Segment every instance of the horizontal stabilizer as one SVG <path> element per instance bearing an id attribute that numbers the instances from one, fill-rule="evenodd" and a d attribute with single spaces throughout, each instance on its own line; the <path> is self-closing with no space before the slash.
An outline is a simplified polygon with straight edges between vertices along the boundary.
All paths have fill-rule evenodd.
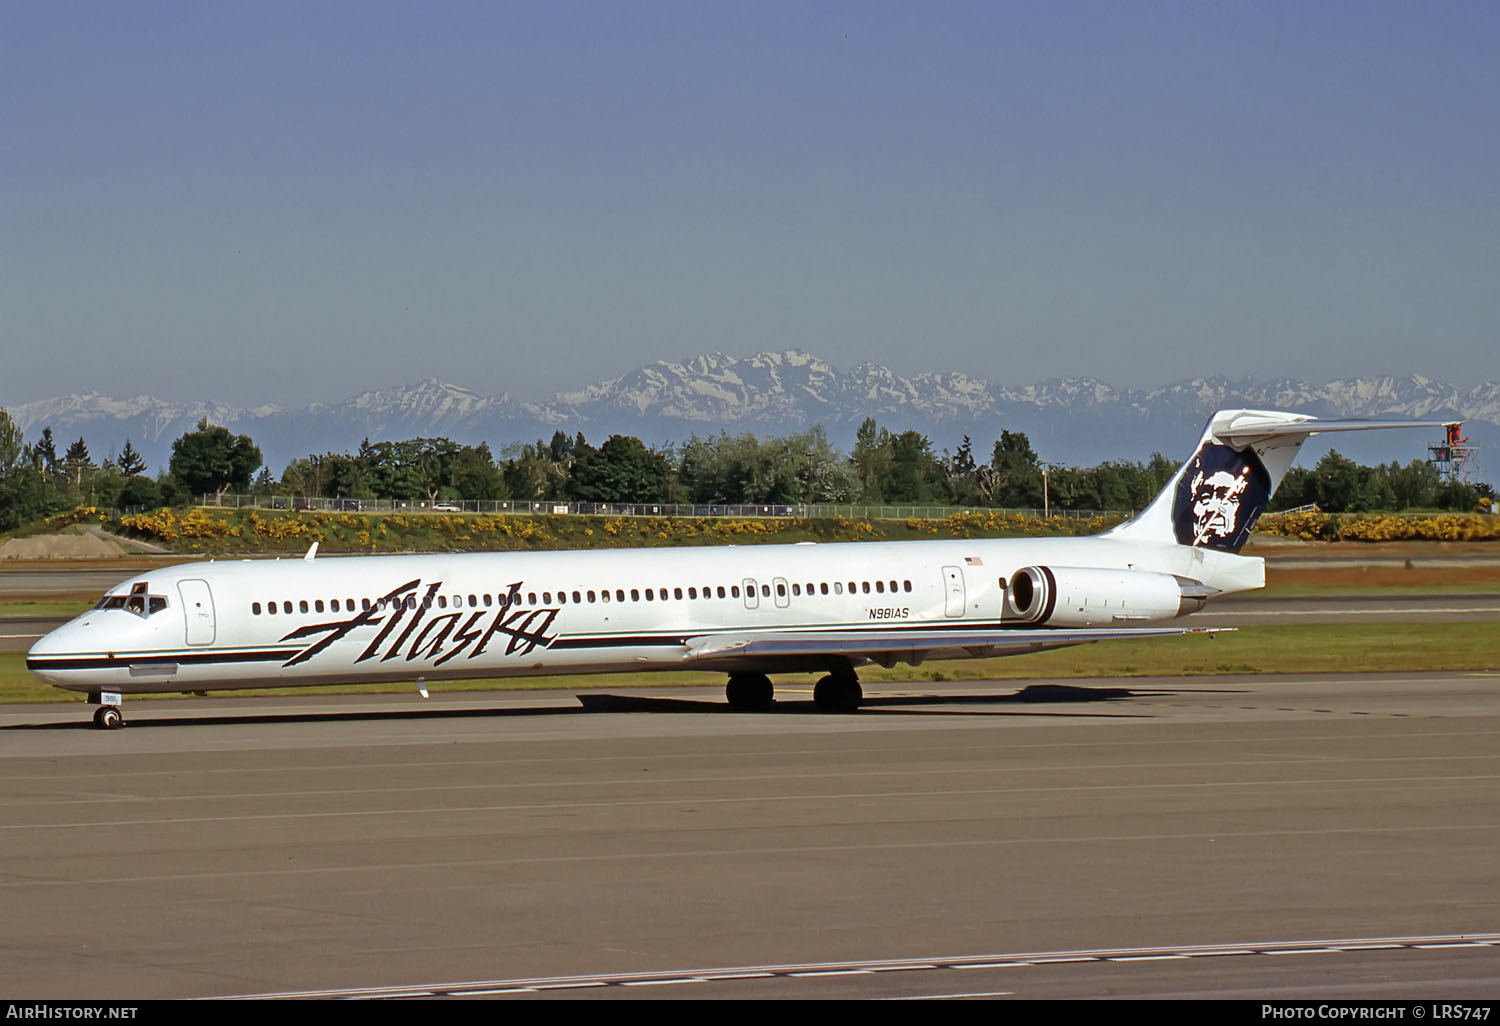
<path id="1" fill-rule="evenodd" d="M 1307 417 L 1286 420 L 1287 415 L 1277 415 L 1258 412 L 1233 418 L 1227 425 L 1214 424 L 1214 436 L 1237 449 L 1264 439 L 1298 436 L 1305 437 L 1328 432 L 1333 432 L 1411 428 L 1442 428 L 1443 422 L 1357 419 L 1327 420 Z M 1284 419 L 1270 419 L 1278 416 Z"/>

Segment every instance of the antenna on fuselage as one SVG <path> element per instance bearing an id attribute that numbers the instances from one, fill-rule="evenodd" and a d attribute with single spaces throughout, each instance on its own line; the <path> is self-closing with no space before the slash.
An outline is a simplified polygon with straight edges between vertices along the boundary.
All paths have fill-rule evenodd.
<path id="1" fill-rule="evenodd" d="M 319 543 L 315 541 L 312 542 L 308 551 L 303 558 L 306 561 L 312 562 L 315 558 Z"/>

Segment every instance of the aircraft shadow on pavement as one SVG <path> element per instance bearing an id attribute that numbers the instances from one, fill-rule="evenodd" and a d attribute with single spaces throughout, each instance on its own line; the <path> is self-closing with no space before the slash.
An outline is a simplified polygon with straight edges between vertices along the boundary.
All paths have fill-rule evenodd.
<path id="1" fill-rule="evenodd" d="M 229 725 L 358 722 L 558 716 L 617 713 L 702 713 L 745 715 L 721 700 L 603 693 L 576 693 L 577 706 L 528 706 L 362 710 L 357 708 L 328 711 L 152 716 L 147 705 L 126 706 L 127 727 L 203 727 Z M 890 715 L 980 715 L 1073 716 L 1076 712 L 1038 708 L 1047 705 L 1071 706 L 1119 702 L 1139 698 L 1171 696 L 1174 690 L 1044 684 L 1027 686 L 1016 692 L 936 695 L 866 695 L 858 713 Z M 783 698 L 757 713 L 787 715 L 825 715 L 811 699 Z M 25 730 L 29 731 L 95 729 L 85 716 L 76 720 L 5 725 L 0 731 Z M 1085 715 L 1133 718 L 1150 714 L 1091 712 Z"/>
<path id="2" fill-rule="evenodd" d="M 1009 715 L 1069 715 L 1036 710 L 1022 712 L 1014 707 L 1047 704 L 1070 704 L 1112 702 L 1135 698 L 1169 694 L 1169 692 L 1059 685 L 1031 685 L 1018 692 L 998 694 L 928 695 L 887 696 L 867 694 L 861 702 L 859 713 L 916 714 L 980 715 L 985 713 L 972 709 L 959 710 L 957 706 L 1000 706 L 993 712 Z M 714 712 L 741 714 L 723 702 L 651 696 L 600 694 L 580 694 L 577 698 L 588 712 Z M 767 708 L 757 711 L 763 714 L 823 714 L 811 699 L 802 700 L 781 698 Z"/>

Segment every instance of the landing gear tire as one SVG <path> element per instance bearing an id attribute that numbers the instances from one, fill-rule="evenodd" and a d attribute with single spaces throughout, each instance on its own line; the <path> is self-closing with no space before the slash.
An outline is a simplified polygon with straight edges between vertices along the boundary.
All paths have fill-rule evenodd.
<path id="1" fill-rule="evenodd" d="M 818 681 L 814 688 L 814 702 L 822 712 L 852 712 L 858 709 L 862 701 L 862 689 L 855 676 L 834 674 L 825 677 Z"/>
<path id="2" fill-rule="evenodd" d="M 738 710 L 760 710 L 768 707 L 774 703 L 774 687 L 768 676 L 761 674 L 737 674 L 731 675 L 726 686 L 726 697 L 731 708 Z"/>
<path id="3" fill-rule="evenodd" d="M 100 706 L 95 712 L 93 718 L 94 725 L 99 729 L 110 730 L 121 729 L 125 724 L 122 713 L 117 706 Z"/>

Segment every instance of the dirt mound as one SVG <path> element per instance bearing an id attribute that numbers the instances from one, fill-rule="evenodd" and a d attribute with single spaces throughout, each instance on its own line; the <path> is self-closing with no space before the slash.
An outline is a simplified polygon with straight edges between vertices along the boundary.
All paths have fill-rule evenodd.
<path id="1" fill-rule="evenodd" d="M 63 533 L 10 539 L 0 544 L 0 559 L 68 559 L 118 557 L 124 554 L 122 547 L 114 541 L 91 533 Z"/>

